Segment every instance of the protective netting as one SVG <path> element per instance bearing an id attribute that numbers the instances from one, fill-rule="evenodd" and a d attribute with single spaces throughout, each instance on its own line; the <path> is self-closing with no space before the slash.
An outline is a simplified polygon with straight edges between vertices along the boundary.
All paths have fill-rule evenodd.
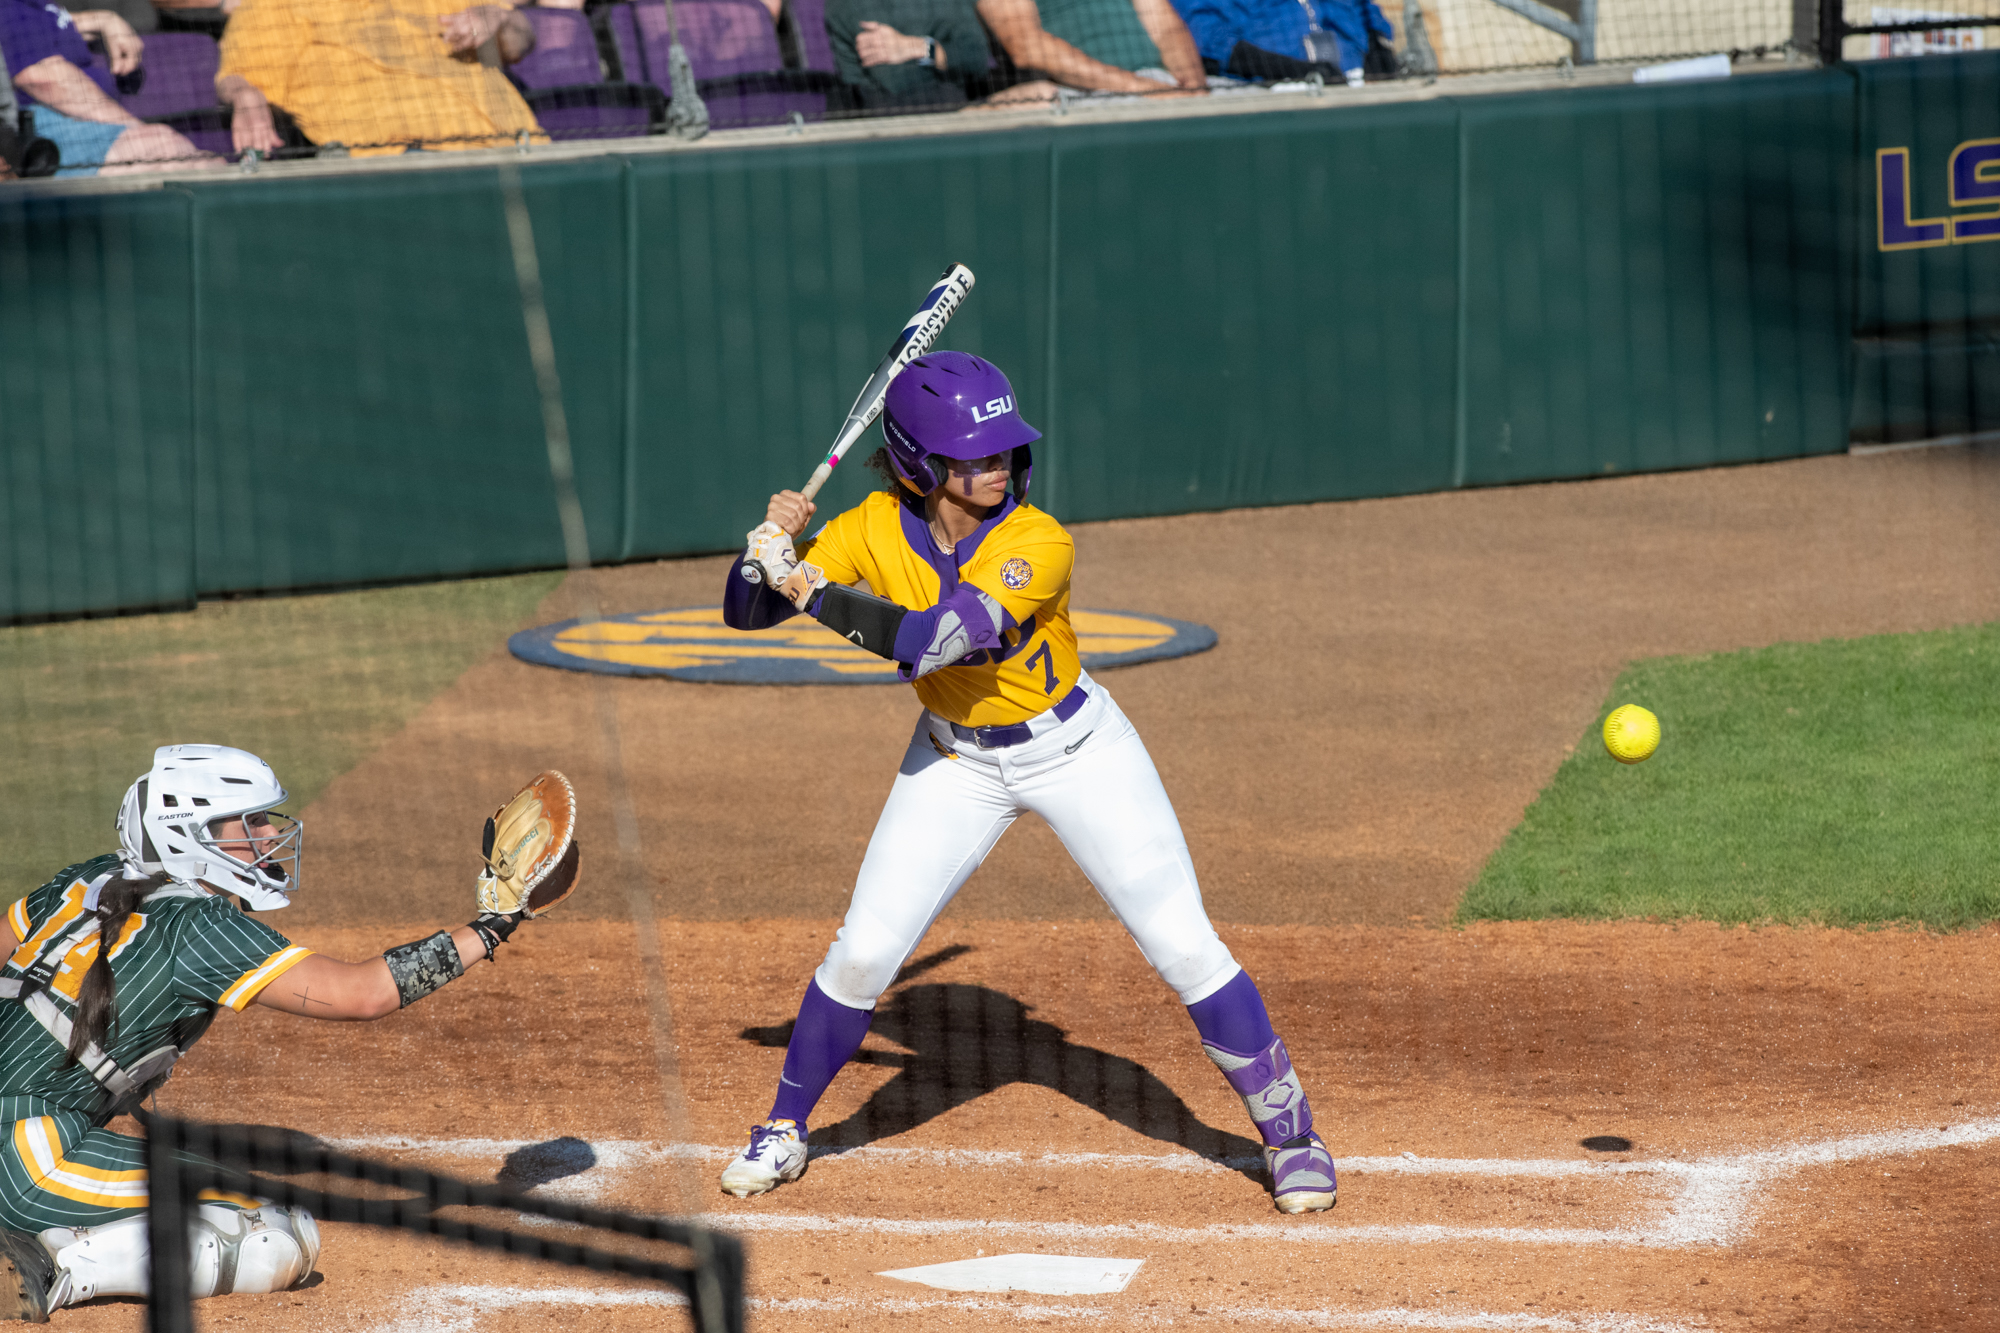
<path id="1" fill-rule="evenodd" d="M 8 246 L 0 279 L 47 356 L 5 371 L 0 418 L 10 499 L 0 547 L 10 623 L 0 628 L 0 798 L 18 803 L 0 893 L 16 940 L 70 911 L 122 846 L 121 799 L 168 745 L 232 746 L 267 760 L 285 794 L 273 808 L 307 826 L 290 905 L 222 916 L 251 941 L 212 958 L 207 939 L 153 932 L 157 978 L 255 957 L 226 990 L 190 982 L 178 997 L 218 1021 L 150 1106 L 204 1121 L 259 1120 L 401 1149 L 423 1166 L 656 1218 L 699 1214 L 713 1195 L 713 1166 L 684 1152 L 622 1177 L 616 1145 L 695 1143 L 676 1045 L 683 961 L 665 951 L 652 862 L 675 806 L 629 773 L 620 700 L 550 671 L 552 697 L 524 717 L 479 677 L 508 667 L 508 636 L 551 620 L 634 608 L 604 597 L 580 568 L 620 540 L 601 488 L 604 387 L 577 323 L 576 272 L 601 268 L 583 213 L 534 188 L 541 232 L 510 177 L 450 221 L 396 200 L 359 232 L 334 222 L 322 239 L 396 233 L 418 271 L 343 261 L 289 229 L 257 224 L 225 238 L 207 272 L 235 274 L 262 292 L 244 310 L 312 312 L 288 333 L 222 318 L 236 351 L 291 367 L 276 375 L 225 354 L 214 398 L 187 378 L 188 321 L 159 298 L 177 284 L 172 190 L 112 197 L 109 231 L 76 216 L 54 223 L 87 258 L 64 276 Z M 582 895 L 530 923 L 435 993 L 323 1023 L 326 988 L 291 969 L 335 960 L 377 976 L 385 950 L 469 928 L 485 818 L 544 769 L 562 770 L 584 795 Z M 129 1123 L 92 1102 L 88 1080 L 37 1140 L 77 1169 L 117 1172 L 122 1191 L 0 1198 L 0 1225 L 51 1251 L 49 1206 L 67 1226 L 98 1227 L 148 1202 Z M 423 1224 L 449 1198 L 508 1209 L 489 1184 L 418 1200 L 401 1214 L 356 1213 L 478 1243 L 482 1232 Z M 128 968 L 118 974 L 119 1042 L 149 1031 L 138 1005 L 166 1000 Z M 483 1269 L 482 1299 L 542 1299 L 543 1278 Z M 365 1264 L 368 1245 L 415 1245 L 328 1230 L 328 1264 Z M 7 1084 L 8 1123 L 42 1119 L 46 1088 Z M 402 1295 L 439 1306 L 461 1300 L 467 1281 L 432 1281 Z M 558 1232 L 507 1247 L 560 1260 L 571 1234 Z M 457 461 L 420 453 L 469 426 Z M 479 329 L 498 333 L 505 370 L 471 340 Z M 20 190 L 0 213 L 22 227 L 33 189 Z M 623 593 L 649 606 L 686 595 L 649 586 Z M 428 284 L 419 312 L 391 313 L 413 287 Z M 243 835 L 218 818 L 205 831 L 223 843 Z M 17 1055 L 48 1038 L 10 1031 Z M 247 381 L 276 387 L 267 412 Z M 610 1071 L 581 1092 L 579 1067 Z M 550 1299 L 583 1299 L 559 1280 Z"/>
<path id="2" fill-rule="evenodd" d="M 1723 53 L 1737 59 L 1816 58 L 1836 44 L 1849 59 L 1981 49 L 1987 29 L 1949 26 L 1951 16 L 1994 17 L 1994 0 L 1935 10 L 1846 3 L 1843 28 L 1904 28 L 1831 37 L 1817 6 L 1786 0 L 948 0 L 581 0 L 574 6 L 461 5 L 458 0 L 234 0 L 218 8 L 124 0 L 114 9 L 67 12 L 51 0 L 0 0 L 0 38 L 36 154 L 12 153 L 18 171 L 82 173 L 214 167 L 252 155 L 268 159 L 345 157 L 676 134 L 865 117 L 1254 93 L 1262 89 L 1353 85 L 1467 73 L 1651 62 Z"/>
<path id="3" fill-rule="evenodd" d="M 532 1195 L 516 1183 L 482 1184 L 342 1153 L 306 1134 L 263 1127 L 207 1125 L 155 1115 L 146 1118 L 148 1175 L 151 1188 L 149 1329 L 156 1333 L 191 1333 L 195 1326 L 189 1276 L 196 1267 L 191 1222 L 204 1191 L 224 1191 L 310 1212 L 316 1220 L 434 1236 L 470 1247 L 660 1283 L 681 1296 L 695 1333 L 742 1333 L 744 1326 L 744 1254 L 737 1238 L 710 1229 Z M 652 1243 L 653 1254 L 605 1247 L 612 1236 Z M 524 1226 L 563 1225 L 563 1237 L 531 1234 Z"/>
<path id="4" fill-rule="evenodd" d="M 1988 49 L 2000 41 L 2000 0 L 1975 0 L 1939 6 L 1874 4 L 1859 0 L 1845 0 L 1840 15 L 1842 22 L 1841 58 L 1847 60 L 1877 59 L 1955 54 Z"/>
<path id="5" fill-rule="evenodd" d="M 1795 6 L 1791 0 L 1566 0 L 1552 5 L 1530 0 L 1425 0 L 1421 7 L 1441 71 L 1448 73 L 1555 66 L 1564 62 L 1578 64 L 1656 61 L 1718 53 L 1757 57 L 1782 55 L 1794 36 Z M 1403 28 L 1413 27 L 1416 5 L 1405 5 Z"/>

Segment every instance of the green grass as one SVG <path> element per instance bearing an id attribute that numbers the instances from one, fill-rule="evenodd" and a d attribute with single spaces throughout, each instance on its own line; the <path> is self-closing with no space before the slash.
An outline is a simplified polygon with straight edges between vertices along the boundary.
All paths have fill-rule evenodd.
<path id="1" fill-rule="evenodd" d="M 1602 712 L 1459 905 L 1459 920 L 1647 917 L 1859 926 L 1886 922 L 1953 930 L 2000 918 L 2000 857 L 1994 834 L 2000 801 L 2000 625 L 1639 662 L 1619 680 Z M 1611 760 L 1598 737 L 1604 713 L 1628 701 L 1650 708 L 1661 717 L 1663 740 L 1652 759 L 1630 767 Z"/>
<path id="2" fill-rule="evenodd" d="M 69 863 L 115 848 L 115 805 L 160 744 L 200 741 L 241 746 L 267 758 L 289 788 L 293 813 L 399 729 L 441 690 L 519 627 L 562 576 L 548 573 L 310 596 L 204 603 L 194 612 L 0 628 L 0 807 L 8 812 L 6 855 L 0 863 L 0 903 L 13 900 Z"/>

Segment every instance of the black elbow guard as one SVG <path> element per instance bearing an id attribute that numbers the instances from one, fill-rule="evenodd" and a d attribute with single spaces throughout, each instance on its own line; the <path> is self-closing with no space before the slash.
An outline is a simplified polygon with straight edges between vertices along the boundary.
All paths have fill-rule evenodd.
<path id="1" fill-rule="evenodd" d="M 894 660 L 894 646 L 898 630 L 907 610 L 895 602 L 858 591 L 845 585 L 830 583 L 820 596 L 812 612 L 818 621 L 838 634 L 876 655 Z"/>

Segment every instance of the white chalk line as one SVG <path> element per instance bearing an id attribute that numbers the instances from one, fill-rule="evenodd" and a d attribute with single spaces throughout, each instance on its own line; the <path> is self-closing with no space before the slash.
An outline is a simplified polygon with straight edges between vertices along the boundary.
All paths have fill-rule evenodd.
<path id="1" fill-rule="evenodd" d="M 1340 1159 L 1345 1170 L 1396 1174 L 1554 1177 L 1577 1176 L 1654 1176 L 1675 1182 L 1676 1194 L 1657 1223 L 1604 1229 L 1574 1229 L 1426 1225 L 1370 1226 L 1252 1223 L 1179 1228 L 1152 1224 L 1095 1224 L 994 1219 L 893 1219 L 789 1213 L 736 1212 L 707 1215 L 710 1224 L 744 1232 L 831 1232 L 849 1230 L 915 1236 L 955 1234 L 1014 1234 L 1078 1240 L 1149 1240 L 1169 1243 L 1262 1240 L 1317 1244 L 1426 1244 L 1480 1242 L 1562 1245 L 1686 1246 L 1731 1244 L 1750 1226 L 1753 1195 L 1776 1179 L 1815 1166 L 1957 1146 L 1975 1146 L 2000 1138 L 2000 1116 L 1936 1128 L 1902 1128 L 1765 1150 L 1692 1159 L 1628 1162 L 1390 1157 Z M 1109 1167 L 1179 1171 L 1227 1171 L 1228 1166 L 1196 1155 L 1072 1154 L 864 1147 L 837 1152 L 841 1160 L 949 1167 L 1060 1168 Z M 539 1187 L 552 1196 L 597 1194 L 609 1176 L 672 1160 L 727 1160 L 734 1147 L 613 1140 L 589 1145 L 596 1166 Z M 328 1145 L 354 1152 L 419 1151 L 435 1156 L 491 1159 L 537 1145 L 528 1141 L 375 1137 L 328 1139 Z"/>
<path id="2" fill-rule="evenodd" d="M 1168 1311 L 1123 1305 L 1113 1309 L 1084 1305 L 1035 1303 L 978 1297 L 946 1298 L 868 1296 L 862 1297 L 750 1298 L 748 1307 L 762 1314 L 793 1314 L 863 1312 L 871 1314 L 966 1313 L 1038 1321 L 1103 1322 L 1115 1319 L 1120 1326 L 1161 1325 L 1221 1318 L 1252 1321 L 1254 1326 L 1326 1329 L 1378 1329 L 1491 1330 L 1495 1333 L 1696 1333 L 1696 1326 L 1622 1314 L 1523 1314 L 1408 1308 L 1338 1311 L 1212 1303 L 1199 1311 Z M 535 1306 L 601 1309 L 634 1308 L 686 1308 L 686 1299 L 677 1292 L 653 1290 L 592 1290 L 461 1285 L 421 1288 L 404 1299 L 405 1313 L 380 1333 L 471 1333 L 482 1315 Z"/>
<path id="3" fill-rule="evenodd" d="M 813 1145 L 808 1155 L 811 1162 L 830 1160 L 953 1168 L 1033 1168 L 1126 1167 L 1198 1173 L 1218 1173 L 1262 1167 L 1262 1156 L 1210 1158 L 1188 1152 L 1164 1155 L 1091 1153 L 1026 1154 L 1009 1150 L 931 1149 L 871 1145 L 844 1147 Z M 453 1157 L 494 1158 L 537 1145 L 534 1141 L 486 1139 L 427 1139 L 404 1136 L 324 1138 L 329 1146 L 356 1153 L 414 1151 Z M 717 1145 L 620 1140 L 590 1141 L 602 1164 L 615 1166 L 685 1162 L 728 1162 L 739 1150 L 741 1144 Z"/>
<path id="4" fill-rule="evenodd" d="M 1139 1169 L 1198 1174 L 1224 1174 L 1264 1168 L 1262 1155 L 1212 1158 L 1186 1151 L 1172 1154 L 1127 1154 L 1084 1152 L 1031 1154 L 1013 1150 L 937 1149 L 875 1145 L 832 1147 L 814 1145 L 808 1160 L 959 1169 Z M 1450 1174 L 1545 1177 L 1621 1174 L 1676 1174 L 1686 1165 L 1680 1162 L 1546 1159 L 1447 1159 L 1396 1156 L 1388 1157 L 1341 1157 L 1338 1168 L 1349 1173 Z M 436 1156 L 494 1160 L 526 1148 L 546 1146 L 538 1141 L 486 1139 L 426 1139 L 403 1136 L 323 1138 L 328 1146 L 354 1153 L 419 1151 Z M 661 1144 L 637 1140 L 599 1140 L 588 1143 L 599 1165 L 616 1170 L 689 1161 L 725 1163 L 735 1156 L 740 1146 L 681 1143 Z"/>
<path id="5" fill-rule="evenodd" d="M 698 1220 L 709 1227 L 743 1233 L 778 1233 L 888 1235 L 919 1238 L 949 1235 L 1033 1236 L 1069 1242 L 1147 1242 L 1176 1245 L 1260 1241 L 1314 1245 L 1466 1243 L 1483 1241 L 1553 1245 L 1648 1244 L 1643 1233 L 1625 1230 L 1550 1229 L 1429 1225 L 1341 1226 L 1329 1220 L 1303 1219 L 1294 1223 L 1226 1223 L 1192 1228 L 1150 1223 L 1103 1223 L 1047 1222 L 1001 1219 L 892 1219 L 854 1215 L 734 1212 L 702 1214 Z"/>

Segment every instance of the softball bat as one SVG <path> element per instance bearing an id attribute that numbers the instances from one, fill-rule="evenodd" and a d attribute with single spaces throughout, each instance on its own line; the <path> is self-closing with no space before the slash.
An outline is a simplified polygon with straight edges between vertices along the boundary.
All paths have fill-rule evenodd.
<path id="1" fill-rule="evenodd" d="M 804 499 L 811 501 L 852 446 L 881 415 L 888 387 L 908 363 L 928 352 L 977 279 L 962 262 L 949 266 L 899 333 L 891 346 L 862 388 L 836 436 L 832 448 L 812 474 L 802 491 Z M 753 583 L 762 582 L 762 574 L 748 561 L 739 568 L 742 578 Z"/>

